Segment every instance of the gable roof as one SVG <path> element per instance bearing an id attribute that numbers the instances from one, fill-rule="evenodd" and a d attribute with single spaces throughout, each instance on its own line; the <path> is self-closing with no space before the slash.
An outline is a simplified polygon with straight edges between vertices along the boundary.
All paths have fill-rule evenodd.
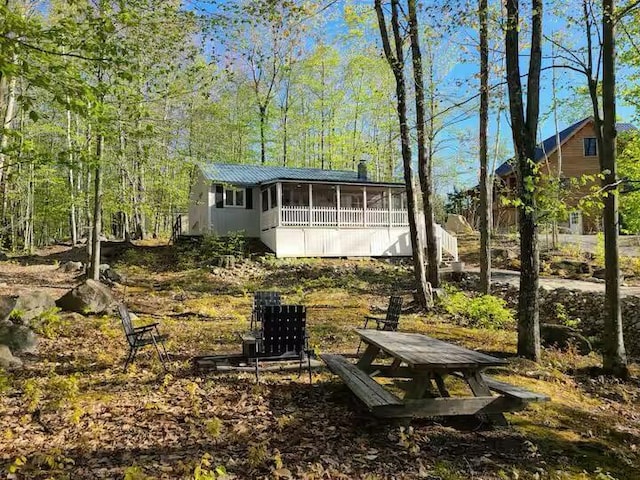
<path id="1" fill-rule="evenodd" d="M 252 186 L 270 183 L 277 181 L 302 181 L 336 183 L 347 183 L 389 185 L 405 185 L 400 183 L 388 182 L 378 182 L 360 179 L 356 171 L 334 170 L 326 170 L 314 168 L 301 168 L 240 164 L 202 164 L 201 169 L 206 179 L 221 183 Z"/>
<path id="2" fill-rule="evenodd" d="M 547 156 L 553 153 L 557 148 L 556 136 L 555 134 L 539 143 L 535 150 L 534 162 L 540 162 Z M 593 117 L 587 117 L 573 124 L 558 133 L 561 145 L 578 131 L 585 125 L 593 121 Z M 503 176 L 511 173 L 514 169 L 510 159 L 499 166 L 494 173 L 499 176 Z M 616 129 L 618 133 L 627 131 L 636 130 L 635 126 L 629 123 L 616 123 Z"/>

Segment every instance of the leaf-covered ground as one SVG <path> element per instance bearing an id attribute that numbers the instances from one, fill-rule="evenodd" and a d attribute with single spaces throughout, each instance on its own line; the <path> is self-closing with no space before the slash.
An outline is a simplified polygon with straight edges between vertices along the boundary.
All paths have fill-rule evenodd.
<path id="1" fill-rule="evenodd" d="M 410 278 L 405 267 L 374 261 L 317 260 L 248 262 L 230 270 L 197 268 L 162 247 L 132 249 L 122 255 L 115 267 L 126 275 L 128 287 L 115 290 L 144 321 L 160 321 L 162 331 L 171 335 L 167 345 L 172 361 L 167 375 L 149 349 L 126 374 L 121 371 L 126 349 L 119 319 L 113 316 L 85 318 L 73 314 L 49 318 L 38 354 L 27 358 L 24 371 L 0 375 L 0 468 L 11 478 L 130 479 L 175 478 L 236 478 L 491 479 L 495 478 L 534 479 L 640 479 L 640 383 L 634 366 L 635 379 L 622 383 L 597 376 L 598 357 L 547 351 L 539 366 L 514 358 L 515 332 L 465 329 L 438 315 L 406 314 L 401 321 L 402 330 L 421 332 L 470 347 L 510 357 L 510 367 L 493 372 L 499 377 L 550 395 L 553 401 L 508 416 L 511 428 L 492 430 L 473 418 L 412 422 L 410 429 L 377 420 L 364 411 L 337 377 L 322 369 L 314 372 L 312 385 L 295 373 L 264 373 L 258 386 L 251 373 L 193 374 L 188 361 L 193 355 L 239 351 L 237 333 L 247 329 L 252 293 L 257 288 L 280 288 L 287 302 L 307 304 L 311 342 L 320 352 L 354 353 L 358 343 L 352 330 L 373 307 L 384 307 L 390 293 L 400 291 L 410 301 Z M 46 288 L 59 293 L 74 281 L 70 275 L 60 273 L 51 261 L 67 258 L 73 253 L 58 250 L 50 255 L 8 265 L 0 274 L 2 294 L 29 288 Z"/>

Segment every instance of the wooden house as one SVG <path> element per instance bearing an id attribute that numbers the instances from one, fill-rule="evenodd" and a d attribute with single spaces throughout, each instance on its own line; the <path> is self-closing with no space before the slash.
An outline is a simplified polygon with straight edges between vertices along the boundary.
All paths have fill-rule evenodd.
<path id="1" fill-rule="evenodd" d="M 594 121 L 592 117 L 588 117 L 575 123 L 559 132 L 559 145 L 555 134 L 540 143 L 536 149 L 534 160 L 540 164 L 540 173 L 557 177 L 560 169 L 560 179 L 579 178 L 585 175 L 597 175 L 600 171 Z M 496 186 L 494 190 L 493 212 L 494 226 L 495 230 L 508 230 L 517 226 L 517 213 L 515 207 L 503 205 L 500 196 L 511 198 L 515 196 L 517 181 L 512 161 L 508 161 L 499 166 L 496 171 Z M 561 229 L 574 234 L 594 233 L 600 230 L 600 218 L 595 212 L 584 212 L 578 207 L 580 198 L 588 193 L 592 184 L 573 190 L 566 201 L 571 209 L 568 220 L 560 225 Z M 636 129 L 633 125 L 626 123 L 618 123 L 616 127 L 618 132 Z"/>
<path id="2" fill-rule="evenodd" d="M 323 170 L 319 169 L 231 164 L 206 164 L 201 166 L 197 181 L 192 191 L 188 220 L 188 235 L 201 235 L 209 232 L 224 236 L 241 230 L 248 237 L 258 238 L 279 257 L 409 256 L 412 252 L 409 231 L 405 185 L 401 183 L 374 181 L 368 178 L 366 164 L 362 161 L 356 171 Z M 457 240 L 437 225 L 439 259 L 448 254 L 453 259 L 457 260 Z M 424 239 L 424 222 L 419 223 L 419 230 Z"/>

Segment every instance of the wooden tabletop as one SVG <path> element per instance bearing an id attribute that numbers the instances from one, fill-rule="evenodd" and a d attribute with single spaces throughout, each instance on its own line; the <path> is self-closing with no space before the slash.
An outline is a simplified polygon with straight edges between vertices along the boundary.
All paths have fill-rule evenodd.
<path id="1" fill-rule="evenodd" d="M 376 346 L 390 355 L 404 362 L 411 367 L 418 368 L 433 368 L 449 370 L 459 368 L 482 368 L 507 364 L 506 360 L 495 357 L 471 350 L 420 334 L 389 331 L 381 331 L 370 329 L 356 329 L 356 333 L 360 336 L 365 343 Z"/>

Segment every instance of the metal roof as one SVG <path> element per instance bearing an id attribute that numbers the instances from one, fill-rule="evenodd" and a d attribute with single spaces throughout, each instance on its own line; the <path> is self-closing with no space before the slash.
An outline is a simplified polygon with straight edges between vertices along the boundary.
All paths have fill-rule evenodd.
<path id="1" fill-rule="evenodd" d="M 556 134 L 546 139 L 536 147 L 534 161 L 539 162 L 545 158 L 545 154 L 549 155 L 556 150 Z M 575 123 L 559 132 L 560 144 L 562 144 L 565 140 L 576 132 L 586 124 L 594 120 L 592 117 L 587 117 Z M 495 173 L 499 176 L 503 176 L 511 173 L 514 169 L 512 163 L 513 159 L 512 159 L 505 162 L 496 169 Z M 618 133 L 627 131 L 636 130 L 636 127 L 629 123 L 617 123 L 616 126 Z"/>
<path id="2" fill-rule="evenodd" d="M 332 170 L 327 170 L 312 168 L 301 168 L 240 164 L 215 164 L 202 164 L 201 169 L 205 177 L 209 180 L 224 183 L 249 186 L 288 180 L 293 181 L 325 182 L 330 183 L 346 183 L 392 185 L 405 185 L 400 183 L 388 182 L 379 182 L 360 179 L 356 171 Z"/>

